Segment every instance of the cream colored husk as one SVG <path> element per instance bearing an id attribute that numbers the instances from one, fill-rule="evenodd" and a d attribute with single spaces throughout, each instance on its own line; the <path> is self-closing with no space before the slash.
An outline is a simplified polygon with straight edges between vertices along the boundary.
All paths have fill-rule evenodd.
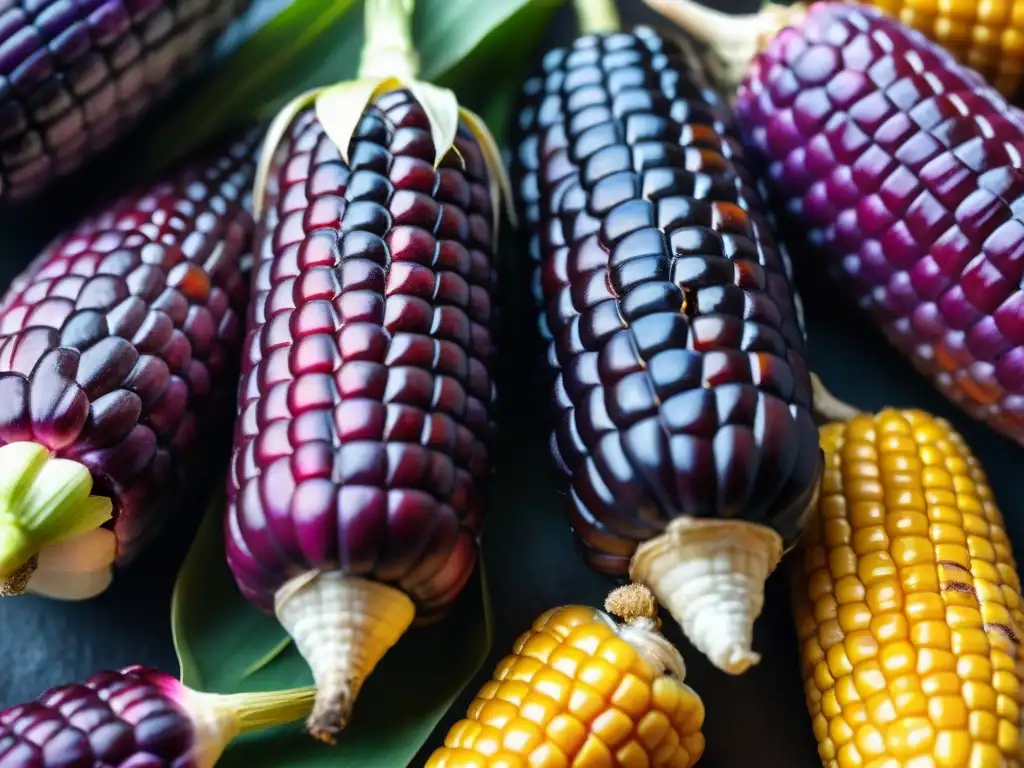
<path id="1" fill-rule="evenodd" d="M 731 674 L 740 674 L 759 662 L 760 656 L 752 650 L 753 623 L 763 608 L 765 581 L 782 558 L 783 542 L 778 533 L 762 525 L 740 521 L 682 517 L 672 521 L 663 534 L 641 545 L 631 559 L 630 579 L 646 584 L 680 625 L 689 640 L 719 668 Z"/>
<path id="2" fill-rule="evenodd" d="M 310 666 L 317 689 L 316 702 L 306 728 L 315 737 L 331 743 L 335 734 L 345 727 L 362 684 L 380 660 L 410 626 L 415 614 L 414 603 L 403 592 L 377 582 L 345 575 L 337 571 L 323 573 L 313 571 L 293 579 L 280 588 L 275 597 L 275 611 L 279 620 L 294 640 L 299 651 Z"/>
<path id="3" fill-rule="evenodd" d="M 105 591 L 113 580 L 113 568 L 117 552 L 117 537 L 110 529 L 99 528 L 42 549 L 38 555 L 36 568 L 28 581 L 26 591 L 33 594 L 59 600 L 76 601 L 90 599 Z"/>
<path id="4" fill-rule="evenodd" d="M 192 691 L 188 691 L 182 704 L 193 723 L 194 730 L 193 745 L 193 755 L 197 768 L 213 768 L 227 746 L 241 731 L 240 724 L 234 711 L 224 703 L 224 697 Z"/>

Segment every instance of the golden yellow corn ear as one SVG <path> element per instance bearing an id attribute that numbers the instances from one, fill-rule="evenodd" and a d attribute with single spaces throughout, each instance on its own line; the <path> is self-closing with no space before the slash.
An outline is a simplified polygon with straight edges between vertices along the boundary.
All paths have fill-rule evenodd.
<path id="1" fill-rule="evenodd" d="M 443 745 L 429 758 L 426 768 L 633 768 L 690 768 L 704 752 L 704 706 L 698 695 L 684 683 L 685 667 L 681 655 L 657 630 L 656 603 L 649 590 L 639 585 L 629 585 L 611 593 L 605 607 L 627 620 L 617 624 L 608 614 L 590 607 L 568 606 L 545 611 L 516 642 L 511 655 L 505 657 L 469 707 L 467 718 L 454 724 Z"/>
<path id="2" fill-rule="evenodd" d="M 884 410 L 874 415 L 858 413 L 847 421 L 826 424 L 819 431 L 826 464 L 816 514 L 804 538 L 793 572 L 796 615 L 806 693 L 822 761 L 826 768 L 876 768 L 930 766 L 937 768 L 1006 768 L 1023 765 L 1020 726 L 1021 690 L 1020 627 L 1024 627 L 1019 580 L 1006 532 L 983 471 L 960 435 L 944 420 L 916 410 Z"/>

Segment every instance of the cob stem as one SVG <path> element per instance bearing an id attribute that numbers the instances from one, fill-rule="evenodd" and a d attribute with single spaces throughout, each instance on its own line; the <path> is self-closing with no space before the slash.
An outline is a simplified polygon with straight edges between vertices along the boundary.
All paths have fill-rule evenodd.
<path id="1" fill-rule="evenodd" d="M 768 41 L 783 28 L 794 23 L 808 9 L 800 2 L 785 7 L 768 1 L 757 13 L 740 15 L 724 13 L 710 8 L 694 0 L 645 0 L 648 6 L 681 27 L 709 49 L 708 70 L 718 87 L 724 92 L 731 94 L 742 81 L 752 60 Z"/>
<path id="2" fill-rule="evenodd" d="M 412 18 L 415 0 L 367 0 L 365 12 L 365 39 L 358 72 L 359 79 L 381 79 L 396 78 L 403 81 L 413 81 L 418 75 L 420 66 L 419 57 L 412 40 Z"/>
<path id="3" fill-rule="evenodd" d="M 78 462 L 52 457 L 46 448 L 34 442 L 15 442 L 0 447 L 0 579 L 8 579 L 44 548 L 89 532 L 106 523 L 112 516 L 112 504 L 109 498 L 91 495 L 92 479 L 90 472 Z"/>
<path id="4" fill-rule="evenodd" d="M 578 19 L 578 25 L 581 34 L 590 34 L 613 33 L 621 30 L 621 20 L 614 0 L 574 0 L 574 6 Z"/>
<path id="5" fill-rule="evenodd" d="M 335 736 L 348 723 L 355 700 L 364 681 L 380 660 L 409 627 L 415 615 L 414 603 L 403 592 L 380 583 L 346 575 L 338 571 L 322 572 L 310 571 L 289 581 L 275 595 L 275 611 L 278 619 L 295 641 L 296 646 L 311 668 L 316 686 L 316 697 L 312 713 L 307 721 L 307 730 L 312 737 L 333 744 Z"/>
<path id="6" fill-rule="evenodd" d="M 630 566 L 630 579 L 646 584 L 679 623 L 689 640 L 719 668 L 731 674 L 740 674 L 759 662 L 760 656 L 752 650 L 753 623 L 763 608 L 765 582 L 782 558 L 783 541 L 777 532 L 765 526 L 745 521 L 682 517 L 670 522 L 663 534 L 642 544 L 633 556 Z"/>
<path id="7" fill-rule="evenodd" d="M 832 395 L 817 375 L 811 373 L 814 412 L 821 418 L 830 421 L 846 422 L 860 414 L 860 410 Z"/>
<path id="8" fill-rule="evenodd" d="M 681 682 L 685 679 L 685 664 L 681 653 L 658 631 L 660 624 L 657 613 L 657 600 L 651 591 L 643 584 L 631 583 L 613 590 L 605 600 L 605 610 L 626 622 L 616 627 L 619 636 L 635 648 L 653 668 L 656 676 L 668 673 Z"/>

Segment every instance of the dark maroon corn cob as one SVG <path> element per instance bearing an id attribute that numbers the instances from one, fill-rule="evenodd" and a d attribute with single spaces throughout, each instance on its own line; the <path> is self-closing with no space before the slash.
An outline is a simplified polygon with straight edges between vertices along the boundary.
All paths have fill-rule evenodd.
<path id="1" fill-rule="evenodd" d="M 238 733 L 285 722 L 300 717 L 312 699 L 311 692 L 299 690 L 274 693 L 219 696 L 194 692 L 168 674 L 139 665 L 120 670 L 99 672 L 83 683 L 52 688 L 30 703 L 13 706 L 0 712 L 0 768 L 212 768 L 226 746 Z"/>
<path id="2" fill-rule="evenodd" d="M 551 443 L 555 459 L 571 480 L 570 518 L 589 564 L 600 570 L 624 575 L 637 544 L 661 533 L 668 521 L 679 515 L 713 516 L 761 522 L 776 528 L 789 545 L 795 540 L 820 466 L 802 334 L 784 257 L 777 249 L 732 130 L 730 116 L 678 45 L 643 27 L 630 34 L 580 37 L 570 48 L 551 51 L 544 59 L 542 73 L 526 82 L 515 177 L 521 215 L 529 226 L 543 333 L 550 341 L 548 360 L 558 374 L 554 389 L 559 416 Z"/>
<path id="3" fill-rule="evenodd" d="M 645 27 L 629 33 L 587 34 L 545 56 L 540 73 L 526 82 L 514 176 L 519 208 L 531 235 L 530 253 L 538 263 L 535 285 L 554 383 L 557 420 L 550 444 L 556 461 L 570 481 L 569 518 L 582 554 L 591 568 L 647 582 L 699 648 L 724 670 L 738 674 L 758 659 L 750 650 L 750 629 L 763 601 L 763 580 L 800 534 L 821 468 L 803 334 L 785 257 L 777 249 L 733 131 L 729 111 L 707 84 L 691 51 Z M 742 575 L 744 605 L 732 605 L 722 592 L 720 615 L 697 623 L 719 627 L 715 641 L 700 637 L 679 608 L 689 602 L 669 582 L 697 584 L 714 594 L 714 569 L 692 566 L 714 556 L 715 546 L 725 553 L 752 547 L 749 559 L 765 572 Z M 667 574 L 673 568 L 688 569 L 685 576 Z M 711 541 L 697 553 L 693 541 Z"/>
<path id="4" fill-rule="evenodd" d="M 118 562 L 128 562 L 159 527 L 174 498 L 174 490 L 190 453 L 195 451 L 203 417 L 230 393 L 242 336 L 241 317 L 248 295 L 249 242 L 254 228 L 249 202 L 261 129 L 180 168 L 164 180 L 127 195 L 55 240 L 12 285 L 0 304 L 0 445 L 26 442 L 38 444 L 55 457 L 84 464 L 94 478 L 94 491 L 112 498 Z M 0 554 L 19 534 L 18 526 L 0 527 Z M 36 549 L 19 553 L 21 562 L 47 544 L 27 529 L 21 531 Z M 0 560 L 0 576 L 9 575 L 11 565 Z"/>
<path id="5" fill-rule="evenodd" d="M 946 395 L 976 417 L 1019 442 L 1024 442 L 1024 227 L 1018 210 L 1024 195 L 1021 154 L 1024 149 L 1024 119 L 976 74 L 960 65 L 940 47 L 875 10 L 845 5 L 815 4 L 803 20 L 779 33 L 757 58 L 738 94 L 736 108 L 750 149 L 762 162 L 770 191 L 791 224 L 808 237 L 829 270 L 858 301 L 892 341 Z"/>
<path id="6" fill-rule="evenodd" d="M 196 65 L 210 42 L 249 5 L 251 0 L 7 0 L 0 4 L 0 204 L 34 197 L 54 179 L 75 169 L 88 157 L 106 147 L 127 130 L 147 108 L 167 94 Z"/>

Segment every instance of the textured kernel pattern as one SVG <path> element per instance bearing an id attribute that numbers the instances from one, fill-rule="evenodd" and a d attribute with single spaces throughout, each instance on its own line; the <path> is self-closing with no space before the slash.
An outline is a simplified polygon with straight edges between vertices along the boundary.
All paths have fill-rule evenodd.
<path id="1" fill-rule="evenodd" d="M 870 4 L 898 18 L 901 22 L 922 32 L 948 50 L 960 61 L 981 74 L 1005 96 L 1012 97 L 1018 92 L 1024 71 L 1024 0 L 1001 0 L 997 2 L 979 2 L 975 0 L 870 0 Z"/>
<path id="2" fill-rule="evenodd" d="M 250 0 L 10 0 L 0 3 L 0 202 L 17 201 L 37 195 L 50 181 L 77 168 L 82 161 L 123 134 L 149 106 L 167 94 L 199 61 L 209 42 L 249 5 Z"/>
<path id="3" fill-rule="evenodd" d="M 222 151 L 189 164 L 165 180 L 127 196 L 85 220 L 47 247 L 26 271 L 17 277 L 0 303 L 0 444 L 25 440 L 39 442 L 59 456 L 79 461 L 92 472 L 97 489 L 113 497 L 120 563 L 128 561 L 155 532 L 173 502 L 173 491 L 206 410 L 230 390 L 242 339 L 241 317 L 248 294 L 248 249 L 254 227 L 248 204 L 260 134 L 255 130 Z"/>
<path id="4" fill-rule="evenodd" d="M 525 86 L 514 180 L 522 216 L 531 233 L 530 252 L 537 265 L 535 287 L 553 371 L 557 419 L 551 443 L 555 460 L 571 480 L 570 520 L 587 562 L 598 570 L 623 575 L 638 543 L 660 534 L 668 520 L 680 515 L 742 518 L 774 526 L 789 544 L 797 537 L 820 466 L 799 317 L 785 259 L 775 245 L 732 130 L 729 112 L 707 85 L 690 53 L 643 27 L 632 33 L 581 37 L 570 48 L 552 50 Z"/>
<path id="5" fill-rule="evenodd" d="M 886 411 L 823 427 L 820 435 L 826 463 L 818 509 L 801 544 L 803 568 L 795 568 L 795 605 L 806 692 L 821 757 L 826 768 L 874 768 L 925 765 L 947 768 L 1024 765 L 1020 732 L 1024 663 L 1020 656 L 1021 629 L 1024 625 L 1019 579 L 1003 523 L 982 470 L 964 442 L 946 421 L 919 411 Z"/>
<path id="6" fill-rule="evenodd" d="M 1024 148 L 1024 122 L 995 91 L 921 35 L 870 9 L 820 4 L 813 7 L 804 25 L 782 31 L 757 60 L 738 94 L 736 108 L 749 148 L 764 162 L 767 180 L 777 204 L 821 252 L 829 269 L 883 329 L 893 343 L 952 400 L 1012 438 L 1024 441 L 1024 224 L 1018 212 L 1024 193 L 1021 159 Z"/>
<path id="7" fill-rule="evenodd" d="M 694 691 L 669 675 L 655 676 L 652 668 L 629 643 L 620 638 L 608 621 L 592 608 L 570 606 L 547 611 L 534 622 L 532 629 L 518 638 L 511 655 L 505 657 L 469 707 L 467 718 L 454 725 L 425 768 L 559 768 L 601 766 L 612 768 L 690 768 L 704 751 L 703 704 Z"/>
<path id="8" fill-rule="evenodd" d="M 370 577 L 399 587 L 413 598 L 421 615 L 445 608 L 456 597 L 473 570 L 483 505 L 494 392 L 488 366 L 493 355 L 490 329 L 496 274 L 493 257 L 492 206 L 485 163 L 477 142 L 463 125 L 455 144 L 467 167 L 451 152 L 436 172 L 432 165 L 434 151 L 425 111 L 403 90 L 382 96 L 361 118 L 346 166 L 311 109 L 295 119 L 272 164 L 246 341 L 227 523 L 228 557 L 242 591 L 259 606 L 271 611 L 275 592 L 288 578 L 314 568 Z"/>
<path id="9" fill-rule="evenodd" d="M 116 672 L 102 672 L 92 676 L 84 684 L 60 686 L 47 691 L 35 702 L 19 705 L 0 711 L 0 767 L 19 768 L 200 768 L 193 751 L 194 733 L 192 722 L 167 693 L 181 687 L 174 678 L 156 670 L 135 666 Z"/>

